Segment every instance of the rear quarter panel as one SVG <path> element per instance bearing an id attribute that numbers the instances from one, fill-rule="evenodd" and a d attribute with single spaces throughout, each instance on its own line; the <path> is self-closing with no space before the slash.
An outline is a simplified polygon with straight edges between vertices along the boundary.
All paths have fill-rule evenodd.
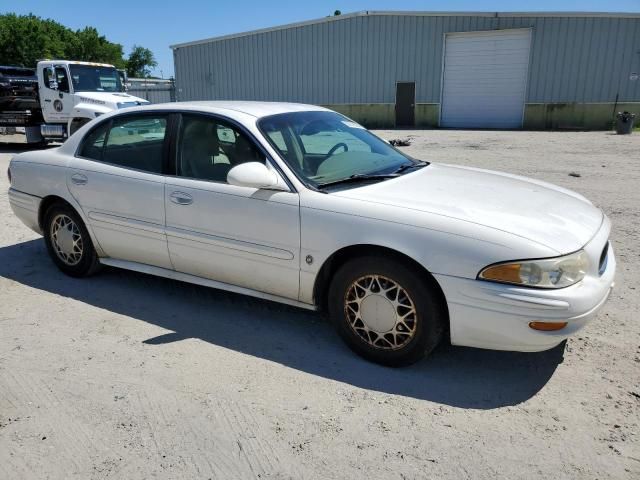
<path id="1" fill-rule="evenodd" d="M 60 197 L 70 204 L 80 216 L 87 227 L 98 254 L 102 254 L 101 249 L 79 205 L 70 192 L 67 185 L 67 167 L 70 158 L 58 148 L 22 153 L 13 157 L 10 163 L 10 167 L 12 178 L 11 189 L 20 193 L 35 197 L 34 203 L 40 208 L 40 202 L 47 197 L 52 196 Z"/>
<path id="2" fill-rule="evenodd" d="M 14 156 L 10 163 L 12 178 L 11 187 L 23 193 L 43 198 L 49 195 L 57 195 L 63 197 L 70 196 L 66 184 L 66 167 L 68 162 L 66 156 L 62 155 L 54 149 L 39 151 L 27 152 Z"/>

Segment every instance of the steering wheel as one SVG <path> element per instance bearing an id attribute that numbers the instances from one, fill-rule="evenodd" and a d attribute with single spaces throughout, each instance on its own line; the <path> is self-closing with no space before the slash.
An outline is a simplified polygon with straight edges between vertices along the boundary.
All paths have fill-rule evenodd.
<path id="1" fill-rule="evenodd" d="M 345 142 L 340 142 L 332 147 L 326 155 L 324 159 L 325 160 L 330 157 L 335 153 L 335 151 L 341 147 L 345 149 L 343 153 L 349 151 L 348 146 Z"/>

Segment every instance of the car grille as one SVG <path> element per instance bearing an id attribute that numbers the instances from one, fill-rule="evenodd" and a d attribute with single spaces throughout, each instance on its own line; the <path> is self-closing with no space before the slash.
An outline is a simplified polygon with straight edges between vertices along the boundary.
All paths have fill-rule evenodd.
<path id="1" fill-rule="evenodd" d="M 600 276 L 603 274 L 606 269 L 607 265 L 608 255 L 609 245 L 609 241 L 607 241 L 604 247 L 600 256 L 599 264 L 599 268 L 598 271 Z"/>

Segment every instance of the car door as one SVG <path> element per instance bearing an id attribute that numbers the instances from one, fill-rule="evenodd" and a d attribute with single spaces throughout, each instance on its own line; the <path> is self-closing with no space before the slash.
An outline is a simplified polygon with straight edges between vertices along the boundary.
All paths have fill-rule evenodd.
<path id="1" fill-rule="evenodd" d="M 70 118 L 73 105 L 73 99 L 71 93 L 71 86 L 67 69 L 65 65 L 58 65 L 51 63 L 42 63 L 38 65 L 40 69 L 39 76 L 39 86 L 41 105 L 46 122 L 67 123 Z"/>
<path id="2" fill-rule="evenodd" d="M 166 136 L 169 129 L 170 115 L 153 113 L 121 116 L 100 124 L 87 134 L 69 165 L 67 180 L 69 190 L 80 205 L 101 248 L 109 257 L 171 269 L 164 228 L 165 222 L 164 196 L 165 170 L 168 157 Z"/>
<path id="3" fill-rule="evenodd" d="M 227 184 L 227 173 L 234 165 L 249 161 L 267 162 L 265 153 L 243 129 L 222 119 L 207 115 L 183 114 L 178 131 L 176 154 L 176 177 L 167 177 L 165 202 L 166 208 L 166 230 L 171 261 L 177 271 L 292 299 L 298 299 L 300 240 L 299 201 L 298 193 L 264 190 Z"/>

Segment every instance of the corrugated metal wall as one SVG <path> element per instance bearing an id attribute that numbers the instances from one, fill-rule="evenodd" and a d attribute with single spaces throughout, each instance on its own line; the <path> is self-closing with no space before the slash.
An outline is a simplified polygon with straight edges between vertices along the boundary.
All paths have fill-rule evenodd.
<path id="1" fill-rule="evenodd" d="M 440 103 L 443 33 L 512 28 L 533 27 L 533 34 L 527 103 L 570 102 L 614 102 L 617 93 L 620 101 L 640 101 L 640 81 L 629 81 L 630 72 L 640 72 L 640 18 L 584 17 L 532 17 L 475 15 L 453 16 L 371 14 L 350 16 L 334 20 L 175 48 L 174 53 L 178 100 L 229 99 L 288 101 L 321 104 L 395 103 L 395 81 L 416 81 L 416 103 Z"/>
<path id="2" fill-rule="evenodd" d="M 165 103 L 175 101 L 175 83 L 172 81 L 152 79 L 143 79 L 129 78 L 127 93 L 132 95 L 149 101 L 152 103 Z"/>

